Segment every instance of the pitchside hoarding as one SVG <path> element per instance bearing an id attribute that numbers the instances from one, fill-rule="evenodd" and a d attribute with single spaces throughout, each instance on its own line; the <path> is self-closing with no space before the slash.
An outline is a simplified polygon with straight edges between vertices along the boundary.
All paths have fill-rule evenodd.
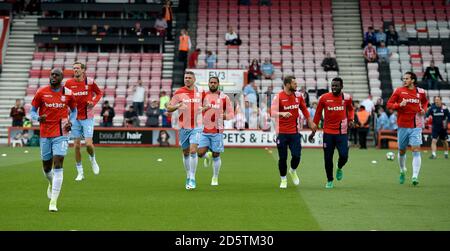
<path id="1" fill-rule="evenodd" d="M 257 130 L 224 130 L 224 145 L 230 147 L 276 147 L 276 132 L 268 132 Z M 301 137 L 301 141 L 302 147 L 309 147 L 313 148 L 322 146 L 322 131 L 318 131 L 314 137 L 315 141 L 311 144 L 308 140 L 309 135 L 311 134 L 311 130 L 300 131 Z"/>
<path id="2" fill-rule="evenodd" d="M 144 128 L 96 127 L 94 131 L 93 140 L 95 145 L 104 146 L 179 146 L 178 141 L 178 130 L 170 128 Z M 225 130 L 223 135 L 224 139 L 224 145 L 227 147 L 276 147 L 276 136 L 275 132 L 270 132 L 258 130 Z M 35 127 L 31 128 L 9 127 L 9 146 L 13 142 L 19 140 L 23 140 L 23 145 L 27 145 L 33 135 L 39 135 L 39 128 Z M 310 130 L 300 130 L 302 147 L 322 147 L 322 131 L 318 131 L 315 136 L 315 143 L 310 143 L 307 139 L 311 132 Z"/>

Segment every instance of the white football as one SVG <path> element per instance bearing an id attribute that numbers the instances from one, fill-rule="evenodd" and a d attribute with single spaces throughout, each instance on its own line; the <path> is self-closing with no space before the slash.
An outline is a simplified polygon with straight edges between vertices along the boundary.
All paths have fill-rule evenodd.
<path id="1" fill-rule="evenodd" d="M 392 161 L 395 159 L 395 154 L 392 152 L 387 152 L 386 155 L 386 159 Z"/>

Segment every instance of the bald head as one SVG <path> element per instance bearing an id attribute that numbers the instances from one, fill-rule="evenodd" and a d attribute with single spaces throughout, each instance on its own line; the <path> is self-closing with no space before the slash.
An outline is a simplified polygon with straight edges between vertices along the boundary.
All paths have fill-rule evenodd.
<path id="1" fill-rule="evenodd" d="M 53 89 L 54 88 L 59 88 L 63 79 L 63 75 L 62 70 L 58 68 L 55 68 L 51 70 L 50 79 L 50 83 Z"/>

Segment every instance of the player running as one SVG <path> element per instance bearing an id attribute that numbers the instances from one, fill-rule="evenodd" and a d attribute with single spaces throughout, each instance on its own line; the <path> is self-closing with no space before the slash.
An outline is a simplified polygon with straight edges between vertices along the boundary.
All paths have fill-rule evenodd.
<path id="1" fill-rule="evenodd" d="M 421 88 L 416 87 L 417 77 L 415 73 L 411 72 L 406 72 L 403 77 L 403 86 L 396 89 L 390 98 L 387 103 L 387 107 L 398 112 L 397 122 L 398 126 L 397 132 L 399 153 L 398 155 L 400 171 L 400 176 L 399 181 L 401 185 L 405 182 L 406 164 L 406 152 L 408 145 L 411 145 L 413 153 L 412 168 L 413 166 L 412 184 L 415 186 L 419 184 L 418 177 L 421 166 L 421 158 L 420 147 L 422 143 L 422 129 L 424 121 L 423 117 L 427 108 L 428 102 L 425 91 Z"/>
<path id="2" fill-rule="evenodd" d="M 441 140 L 444 147 L 444 157 L 448 160 L 448 141 L 447 143 L 448 135 L 447 131 L 448 129 L 448 121 L 450 117 L 449 111 L 447 107 L 442 104 L 441 96 L 435 96 L 434 99 L 434 103 L 429 109 L 425 117 L 432 117 L 432 141 L 431 146 L 432 150 L 432 154 L 429 159 L 436 159 L 437 157 L 436 153 L 437 145 L 438 140 Z"/>
<path id="3" fill-rule="evenodd" d="M 296 171 L 301 159 L 301 137 L 298 130 L 299 109 L 301 110 L 304 116 L 308 121 L 308 126 L 314 131 L 318 128 L 312 120 L 308 111 L 303 97 L 301 93 L 296 91 L 297 89 L 297 83 L 295 77 L 289 76 L 284 79 L 284 89 L 273 98 L 271 109 L 271 115 L 275 120 L 277 136 L 276 142 L 279 156 L 278 166 L 281 179 L 280 188 L 285 190 L 287 187 L 287 168 L 288 146 L 291 152 L 291 168 L 288 170 L 293 182 L 297 186 L 300 182 Z"/>
<path id="4" fill-rule="evenodd" d="M 219 78 L 215 77 L 210 77 L 208 82 L 209 92 L 204 93 L 202 100 L 203 108 L 203 124 L 204 128 L 201 134 L 199 144 L 198 155 L 200 158 L 204 157 L 209 148 L 212 151 L 213 175 L 211 182 L 211 186 L 218 186 L 218 179 L 221 163 L 220 153 L 224 151 L 223 136 L 224 124 L 224 120 L 231 120 L 234 116 L 233 107 L 229 98 L 225 93 L 219 91 Z"/>
<path id="5" fill-rule="evenodd" d="M 63 72 L 59 69 L 52 69 L 50 77 L 50 85 L 39 89 L 32 101 L 31 116 L 32 120 L 40 122 L 40 138 L 41 158 L 43 162 L 43 168 L 44 174 L 49 181 L 49 185 L 47 189 L 47 195 L 50 200 L 49 211 L 54 212 L 58 211 L 57 206 L 57 201 L 61 190 L 63 179 L 63 163 L 68 147 L 68 135 L 72 125 L 76 119 L 77 113 L 76 102 L 70 89 L 60 86 L 63 79 Z M 69 119 L 69 107 L 71 111 Z"/>
<path id="6" fill-rule="evenodd" d="M 342 91 L 343 87 L 343 80 L 337 77 L 332 80 L 331 87 L 332 91 L 324 94 L 319 98 L 318 104 L 313 121 L 318 124 L 322 117 L 322 111 L 324 111 L 323 140 L 323 145 L 325 168 L 327 179 L 326 188 L 330 189 L 334 187 L 333 166 L 333 157 L 335 148 L 337 148 L 339 156 L 336 174 L 336 178 L 338 181 L 343 179 L 343 171 L 342 169 L 348 160 L 349 147 L 348 144 L 348 128 L 354 127 L 354 110 L 352 104 L 352 99 L 350 95 Z M 315 133 L 314 132 L 310 135 L 309 140 L 313 138 Z"/>
<path id="7" fill-rule="evenodd" d="M 198 160 L 197 152 L 200 136 L 202 130 L 201 123 L 201 119 L 197 120 L 198 116 L 201 115 L 201 102 L 202 96 L 201 92 L 198 92 L 194 84 L 195 82 L 195 74 L 188 70 L 184 75 L 184 87 L 179 88 L 175 93 L 167 107 L 167 111 L 170 112 L 179 111 L 179 123 L 181 127 L 179 131 L 179 142 L 182 148 L 183 156 L 183 161 L 187 177 L 185 187 L 188 190 L 196 188 L 196 182 L 195 177 Z"/>
<path id="8" fill-rule="evenodd" d="M 76 97 L 78 114 L 77 119 L 73 125 L 71 135 L 74 139 L 76 167 L 78 174 L 75 180 L 80 181 L 84 179 L 84 175 L 81 156 L 81 137 L 84 137 L 87 150 L 93 171 L 95 175 L 99 174 L 100 169 L 96 161 L 93 142 L 94 118 L 93 108 L 101 98 L 103 94 L 93 79 L 89 78 L 85 74 L 86 66 L 78 61 L 73 64 L 74 78 L 66 80 L 65 87 L 66 87 L 72 90 L 74 96 Z"/>

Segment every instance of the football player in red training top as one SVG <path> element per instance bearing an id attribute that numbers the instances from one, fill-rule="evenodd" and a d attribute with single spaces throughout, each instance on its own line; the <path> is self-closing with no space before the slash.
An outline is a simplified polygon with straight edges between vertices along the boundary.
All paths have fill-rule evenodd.
<path id="1" fill-rule="evenodd" d="M 188 190 L 197 188 L 196 187 L 195 175 L 198 162 L 198 157 L 197 153 L 200 136 L 202 130 L 201 123 L 197 118 L 202 116 L 200 114 L 202 93 L 198 91 L 195 85 L 195 81 L 196 81 L 194 72 L 188 71 L 184 73 L 184 87 L 179 88 L 175 93 L 167 107 L 167 111 L 170 112 L 179 111 L 179 122 L 181 127 L 179 130 L 179 142 L 182 148 L 183 154 L 183 161 L 187 176 L 185 187 Z"/>
<path id="2" fill-rule="evenodd" d="M 405 180 L 406 166 L 406 150 L 409 144 L 411 145 L 413 153 L 412 168 L 413 166 L 412 183 L 414 186 L 418 185 L 418 177 L 421 166 L 421 160 L 420 147 L 422 143 L 422 128 L 424 124 L 424 116 L 427 109 L 428 102 L 425 91 L 423 89 L 416 87 L 417 77 L 415 73 L 411 72 L 406 72 L 403 77 L 403 86 L 396 89 L 390 98 L 387 103 L 387 107 L 393 110 L 397 110 L 398 115 L 397 120 L 398 127 L 397 131 L 398 143 L 398 155 L 400 170 L 400 176 L 399 180 L 400 184 L 403 184 Z"/>
<path id="3" fill-rule="evenodd" d="M 299 120 L 299 109 L 301 110 L 305 118 L 307 119 L 309 128 L 314 131 L 318 128 L 312 120 L 308 111 L 303 97 L 301 93 L 296 91 L 297 89 L 297 83 L 295 77 L 291 76 L 284 77 L 284 89 L 273 98 L 271 109 L 271 115 L 275 120 L 277 136 L 276 142 L 279 156 L 278 166 L 281 179 L 280 188 L 285 190 L 287 187 L 287 180 L 286 176 L 287 172 L 287 166 L 288 146 L 291 152 L 291 167 L 289 171 L 291 177 L 294 185 L 299 185 L 300 181 L 297 174 L 296 170 L 300 162 L 301 156 L 301 137 L 298 130 Z"/>
<path id="4" fill-rule="evenodd" d="M 68 147 L 68 135 L 71 127 L 76 119 L 77 113 L 76 102 L 70 89 L 60 86 L 64 75 L 60 69 L 52 69 L 50 79 L 50 85 L 39 89 L 32 101 L 31 116 L 33 121 L 39 121 L 40 125 L 40 138 L 41 158 L 43 162 L 43 170 L 45 175 L 49 182 L 47 190 L 47 195 L 50 200 L 49 209 L 52 213 L 57 211 L 57 200 L 59 196 L 63 180 L 63 163 Z M 70 109 L 70 118 L 69 115 L 69 107 Z"/>
<path id="5" fill-rule="evenodd" d="M 76 166 L 78 174 L 75 180 L 80 181 L 84 179 L 84 175 L 81 158 L 81 138 L 83 135 L 94 175 L 98 175 L 100 170 L 95 158 L 95 154 L 93 142 L 94 120 L 94 116 L 93 109 L 103 95 L 94 80 L 85 76 L 86 66 L 78 61 L 73 64 L 74 78 L 68 79 L 65 83 L 65 87 L 71 89 L 77 101 L 77 108 L 78 112 L 77 119 L 73 125 L 71 135 L 74 139 L 75 153 Z"/>
<path id="6" fill-rule="evenodd" d="M 339 156 L 336 174 L 336 179 L 340 181 L 343 177 L 343 171 L 342 169 L 347 162 L 349 149 L 347 132 L 349 127 L 352 128 L 354 125 L 354 110 L 352 104 L 352 99 L 350 95 L 342 92 L 343 86 L 343 80 L 337 77 L 332 80 L 331 87 L 332 91 L 324 94 L 319 98 L 317 109 L 313 120 L 317 125 L 322 117 L 322 111 L 324 111 L 323 141 L 323 145 L 325 168 L 327 179 L 326 188 L 330 189 L 334 187 L 333 182 L 333 157 L 335 148 L 337 148 Z M 314 137 L 314 133 L 309 136 L 310 140 Z"/>
<path id="7" fill-rule="evenodd" d="M 228 96 L 219 90 L 219 77 L 210 77 L 208 82 L 209 92 L 204 93 L 202 100 L 203 100 L 203 131 L 200 136 L 198 154 L 199 157 L 204 157 L 209 148 L 212 152 L 213 168 L 213 176 L 211 182 L 212 186 L 218 186 L 218 178 L 221 162 L 220 153 L 224 151 L 223 135 L 224 125 L 224 120 L 228 120 L 232 119 L 234 115 L 233 110 L 233 106 Z"/>

